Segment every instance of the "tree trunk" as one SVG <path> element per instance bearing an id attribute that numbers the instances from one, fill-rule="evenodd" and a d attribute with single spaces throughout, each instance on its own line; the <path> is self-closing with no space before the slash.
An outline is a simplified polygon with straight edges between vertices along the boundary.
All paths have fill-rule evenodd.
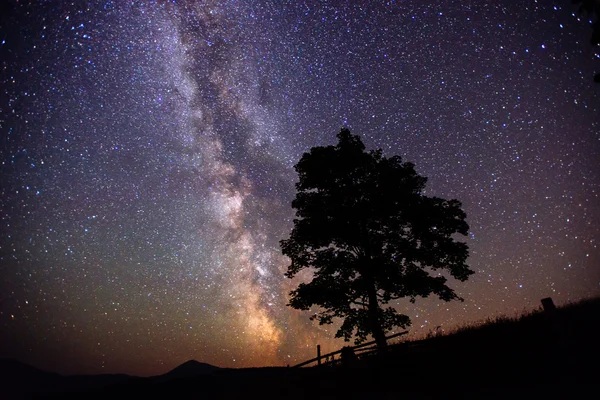
<path id="1" fill-rule="evenodd" d="M 368 290 L 368 310 L 370 323 L 373 337 L 376 342 L 377 349 L 381 353 L 387 350 L 387 344 L 384 330 L 382 328 L 381 323 L 379 319 L 379 307 L 376 288 L 374 283 L 370 283 Z"/>

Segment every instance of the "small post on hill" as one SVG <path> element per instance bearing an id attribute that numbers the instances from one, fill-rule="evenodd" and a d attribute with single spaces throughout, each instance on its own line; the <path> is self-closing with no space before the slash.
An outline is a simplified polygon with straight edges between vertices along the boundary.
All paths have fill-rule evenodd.
<path id="1" fill-rule="evenodd" d="M 321 350 L 320 345 L 317 345 L 317 360 L 319 367 L 321 364 Z"/>
<path id="2" fill-rule="evenodd" d="M 557 347 L 556 349 L 561 357 L 564 361 L 562 367 L 568 370 L 575 362 L 570 348 L 571 346 L 569 341 L 565 324 L 554 303 L 552 298 L 548 297 L 541 300 L 544 311 L 551 323 L 552 329 L 557 342 Z"/>
<path id="3" fill-rule="evenodd" d="M 542 305 L 545 312 L 549 315 L 554 315 L 556 312 L 556 306 L 555 306 L 551 297 L 549 297 L 541 300 Z"/>
<path id="4" fill-rule="evenodd" d="M 548 297 L 541 300 L 542 305 L 544 312 L 548 317 L 552 323 L 552 327 L 555 333 L 560 337 L 562 337 L 562 327 L 559 318 L 558 312 L 556 307 L 552 299 L 553 298 Z"/>

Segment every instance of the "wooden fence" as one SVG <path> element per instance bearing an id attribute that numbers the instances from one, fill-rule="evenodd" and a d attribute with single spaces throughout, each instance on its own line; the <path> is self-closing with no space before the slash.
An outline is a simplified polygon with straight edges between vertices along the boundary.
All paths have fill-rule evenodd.
<path id="1" fill-rule="evenodd" d="M 551 298 L 545 298 L 541 300 L 544 313 L 549 316 L 553 324 L 553 328 L 563 347 L 568 354 L 568 346 L 565 330 L 564 323 L 559 317 L 557 309 Z M 293 367 L 302 367 L 316 362 L 319 365 L 333 365 L 340 362 L 340 356 L 336 360 L 335 356 L 343 352 L 345 348 L 321 356 L 320 345 L 317 345 L 317 357 L 303 362 Z M 349 348 L 358 358 L 377 351 L 374 340 L 372 341 Z M 423 346 L 430 342 L 429 338 L 403 343 L 406 349 L 423 348 Z M 386 337 L 387 340 L 409 333 L 405 331 Z"/>
<path id="2" fill-rule="evenodd" d="M 299 367 L 305 366 L 315 362 L 319 365 L 328 364 L 333 364 L 339 361 L 339 357 L 336 361 L 335 356 L 342 353 L 345 349 L 342 349 L 323 355 L 321 353 L 320 345 L 317 345 L 317 357 L 303 362 L 294 366 L 294 368 Z M 375 352 L 377 350 L 375 346 L 375 340 L 370 342 L 364 343 L 350 348 L 358 357 Z M 392 339 L 408 333 L 408 331 L 405 331 L 386 337 L 386 341 Z"/>

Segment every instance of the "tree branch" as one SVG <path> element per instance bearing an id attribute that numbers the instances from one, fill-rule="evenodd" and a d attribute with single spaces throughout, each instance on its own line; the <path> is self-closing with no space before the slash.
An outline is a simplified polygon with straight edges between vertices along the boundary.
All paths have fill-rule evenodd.
<path id="1" fill-rule="evenodd" d="M 389 298 L 391 300 L 396 300 L 401 298 L 404 296 L 396 296 L 390 295 Z M 379 293 L 377 293 L 377 296 L 380 298 L 385 298 L 385 296 Z"/>

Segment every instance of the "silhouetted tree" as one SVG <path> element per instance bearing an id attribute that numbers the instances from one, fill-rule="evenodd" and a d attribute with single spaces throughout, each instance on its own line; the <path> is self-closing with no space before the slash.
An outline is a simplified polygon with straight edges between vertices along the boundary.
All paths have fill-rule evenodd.
<path id="1" fill-rule="evenodd" d="M 591 42 L 592 46 L 596 46 L 600 45 L 600 0 L 572 0 L 573 4 L 579 4 L 579 12 L 592 16 L 595 16 L 595 21 L 592 26 L 593 30 L 590 42 Z M 594 76 L 594 80 L 596 83 L 600 83 L 600 72 Z"/>
<path id="2" fill-rule="evenodd" d="M 447 279 L 439 273 L 444 270 L 458 280 L 465 281 L 473 272 L 466 264 L 468 253 L 467 245 L 454 239 L 453 234 L 467 235 L 468 227 L 460 201 L 422 195 L 427 179 L 417 174 L 412 163 L 402 163 L 400 156 L 384 157 L 381 150 L 367 152 L 359 136 L 351 134 L 348 129 L 342 129 L 338 136 L 339 142 L 336 146 L 314 147 L 302 156 L 295 168 L 299 175 L 296 198 L 291 202 L 297 216 L 289 239 L 280 242 L 283 253 L 291 259 L 286 275 L 290 279 L 307 267 L 314 273 L 310 283 L 302 283 L 290 293 L 289 307 L 306 311 L 315 305 L 322 309 L 311 317 L 321 324 L 332 323 L 333 318 L 342 318 L 343 322 L 336 335 L 348 341 L 355 334 L 357 343 L 364 341 L 369 334 L 373 335 L 379 349 L 386 349 L 385 333 L 396 326 L 404 328 L 410 325 L 410 318 L 392 307 L 382 308 L 392 300 L 407 297 L 414 303 L 416 297 L 426 297 L 433 293 L 443 300 L 461 299 L 446 285 Z"/>

